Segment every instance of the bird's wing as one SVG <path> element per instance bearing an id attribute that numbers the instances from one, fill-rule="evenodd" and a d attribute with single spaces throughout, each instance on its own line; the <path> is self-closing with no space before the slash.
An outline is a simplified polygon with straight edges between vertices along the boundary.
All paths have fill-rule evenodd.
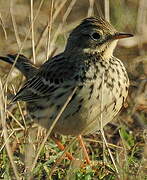
<path id="1" fill-rule="evenodd" d="M 62 55 L 64 54 L 59 54 L 61 55 L 55 56 L 56 57 L 50 59 L 43 64 L 38 71 L 38 73 L 32 78 L 25 83 L 24 87 L 20 89 L 20 90 L 15 96 L 13 99 L 13 101 L 21 100 L 24 101 L 28 102 L 31 101 L 35 101 L 44 97 L 48 97 L 52 95 L 52 93 L 59 88 L 63 88 L 69 86 L 73 87 L 77 86 L 75 85 L 78 80 L 79 76 L 77 72 L 79 72 L 78 68 L 79 69 L 80 67 L 75 63 L 69 63 L 68 59 L 67 59 Z"/>

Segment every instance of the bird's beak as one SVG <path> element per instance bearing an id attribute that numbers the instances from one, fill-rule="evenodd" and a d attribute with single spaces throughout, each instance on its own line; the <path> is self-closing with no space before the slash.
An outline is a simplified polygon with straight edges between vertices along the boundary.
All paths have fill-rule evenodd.
<path id="1" fill-rule="evenodd" d="M 116 33 L 113 35 L 113 39 L 119 39 L 126 38 L 133 37 L 133 34 L 125 33 L 123 33 L 119 32 L 121 33 Z"/>

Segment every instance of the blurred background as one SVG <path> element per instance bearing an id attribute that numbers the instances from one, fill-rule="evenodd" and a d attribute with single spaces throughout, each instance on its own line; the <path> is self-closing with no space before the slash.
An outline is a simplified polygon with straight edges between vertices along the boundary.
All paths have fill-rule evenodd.
<path id="1" fill-rule="evenodd" d="M 90 16 L 102 16 L 112 23 L 117 30 L 134 34 L 134 38 L 120 40 L 116 49 L 114 55 L 123 61 L 129 75 L 130 83 L 129 95 L 127 101 L 118 117 L 112 122 L 105 127 L 105 134 L 116 164 L 112 163 L 109 153 L 103 146 L 103 141 L 99 133 L 86 137 L 85 140 L 91 158 L 94 163 L 93 167 L 89 167 L 81 170 L 78 162 L 76 162 L 70 167 L 68 160 L 63 160 L 63 164 L 58 164 L 54 170 L 53 167 L 56 163 L 56 159 L 61 156 L 61 152 L 57 148 L 54 143 L 50 140 L 46 142 L 42 152 L 38 159 L 34 172 L 34 179 L 47 179 L 52 170 L 52 179 L 80 179 L 84 178 L 99 179 L 147 179 L 146 170 L 147 172 L 147 149 L 146 145 L 147 139 L 147 133 L 146 129 L 147 125 L 147 5 L 146 0 L 33 0 L 0 0 L 0 55 L 20 53 L 25 55 L 38 66 L 44 62 L 48 58 L 63 51 L 70 31 L 84 18 Z M 15 165 L 9 162 L 10 155 L 7 155 L 6 139 L 3 137 L 4 131 L 0 121 L 0 130 L 2 135 L 0 138 L 0 179 L 15 179 L 18 175 L 22 177 L 27 173 L 29 168 L 41 143 L 45 136 L 46 132 L 38 127 L 31 131 L 29 130 L 33 125 L 27 122 L 27 117 L 25 107 L 22 102 L 18 108 L 15 104 L 6 114 L 7 129 L 7 133 L 12 152 L 11 156 Z M 14 68 L 8 80 L 7 76 L 11 68 L 8 64 L 0 61 L 0 76 L 2 88 L 7 80 L 8 84 L 8 93 L 16 91 L 23 83 L 24 77 Z M 81 154 L 75 143 L 71 150 L 79 158 Z M 63 143 L 67 143 L 71 141 L 72 137 L 60 137 Z M 27 157 L 26 152 L 32 152 Z M 31 137 L 31 143 L 27 137 Z M 75 171 L 71 173 L 71 169 L 74 169 Z M 118 171 L 119 177 L 116 174 Z M 14 178 L 11 177 L 15 174 Z"/>

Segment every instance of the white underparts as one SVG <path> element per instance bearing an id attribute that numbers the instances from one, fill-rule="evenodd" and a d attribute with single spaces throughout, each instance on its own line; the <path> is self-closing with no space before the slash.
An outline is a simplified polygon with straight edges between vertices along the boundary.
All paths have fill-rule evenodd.
<path id="1" fill-rule="evenodd" d="M 118 40 L 114 40 L 116 41 L 112 41 L 106 48 L 103 54 L 103 58 L 106 59 L 108 59 L 112 57 L 114 49 L 115 49 L 116 45 Z"/>

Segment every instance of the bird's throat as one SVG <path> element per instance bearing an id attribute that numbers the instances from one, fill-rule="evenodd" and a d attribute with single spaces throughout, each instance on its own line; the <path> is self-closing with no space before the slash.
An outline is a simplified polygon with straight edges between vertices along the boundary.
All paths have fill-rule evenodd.
<path id="1" fill-rule="evenodd" d="M 102 55 L 103 59 L 105 59 L 106 60 L 111 58 L 113 54 L 113 52 L 116 46 L 117 42 L 117 40 L 114 40 L 116 41 L 112 41 L 109 45 L 108 43 L 108 47 L 107 45 L 104 50 Z"/>
<path id="2" fill-rule="evenodd" d="M 103 58 L 101 59 L 108 60 L 112 57 L 114 49 L 115 49 L 116 45 L 118 40 L 116 40 L 114 41 L 109 42 L 106 44 L 104 44 L 95 49 L 88 48 L 84 49 L 84 53 L 93 54 L 97 54 Z"/>

